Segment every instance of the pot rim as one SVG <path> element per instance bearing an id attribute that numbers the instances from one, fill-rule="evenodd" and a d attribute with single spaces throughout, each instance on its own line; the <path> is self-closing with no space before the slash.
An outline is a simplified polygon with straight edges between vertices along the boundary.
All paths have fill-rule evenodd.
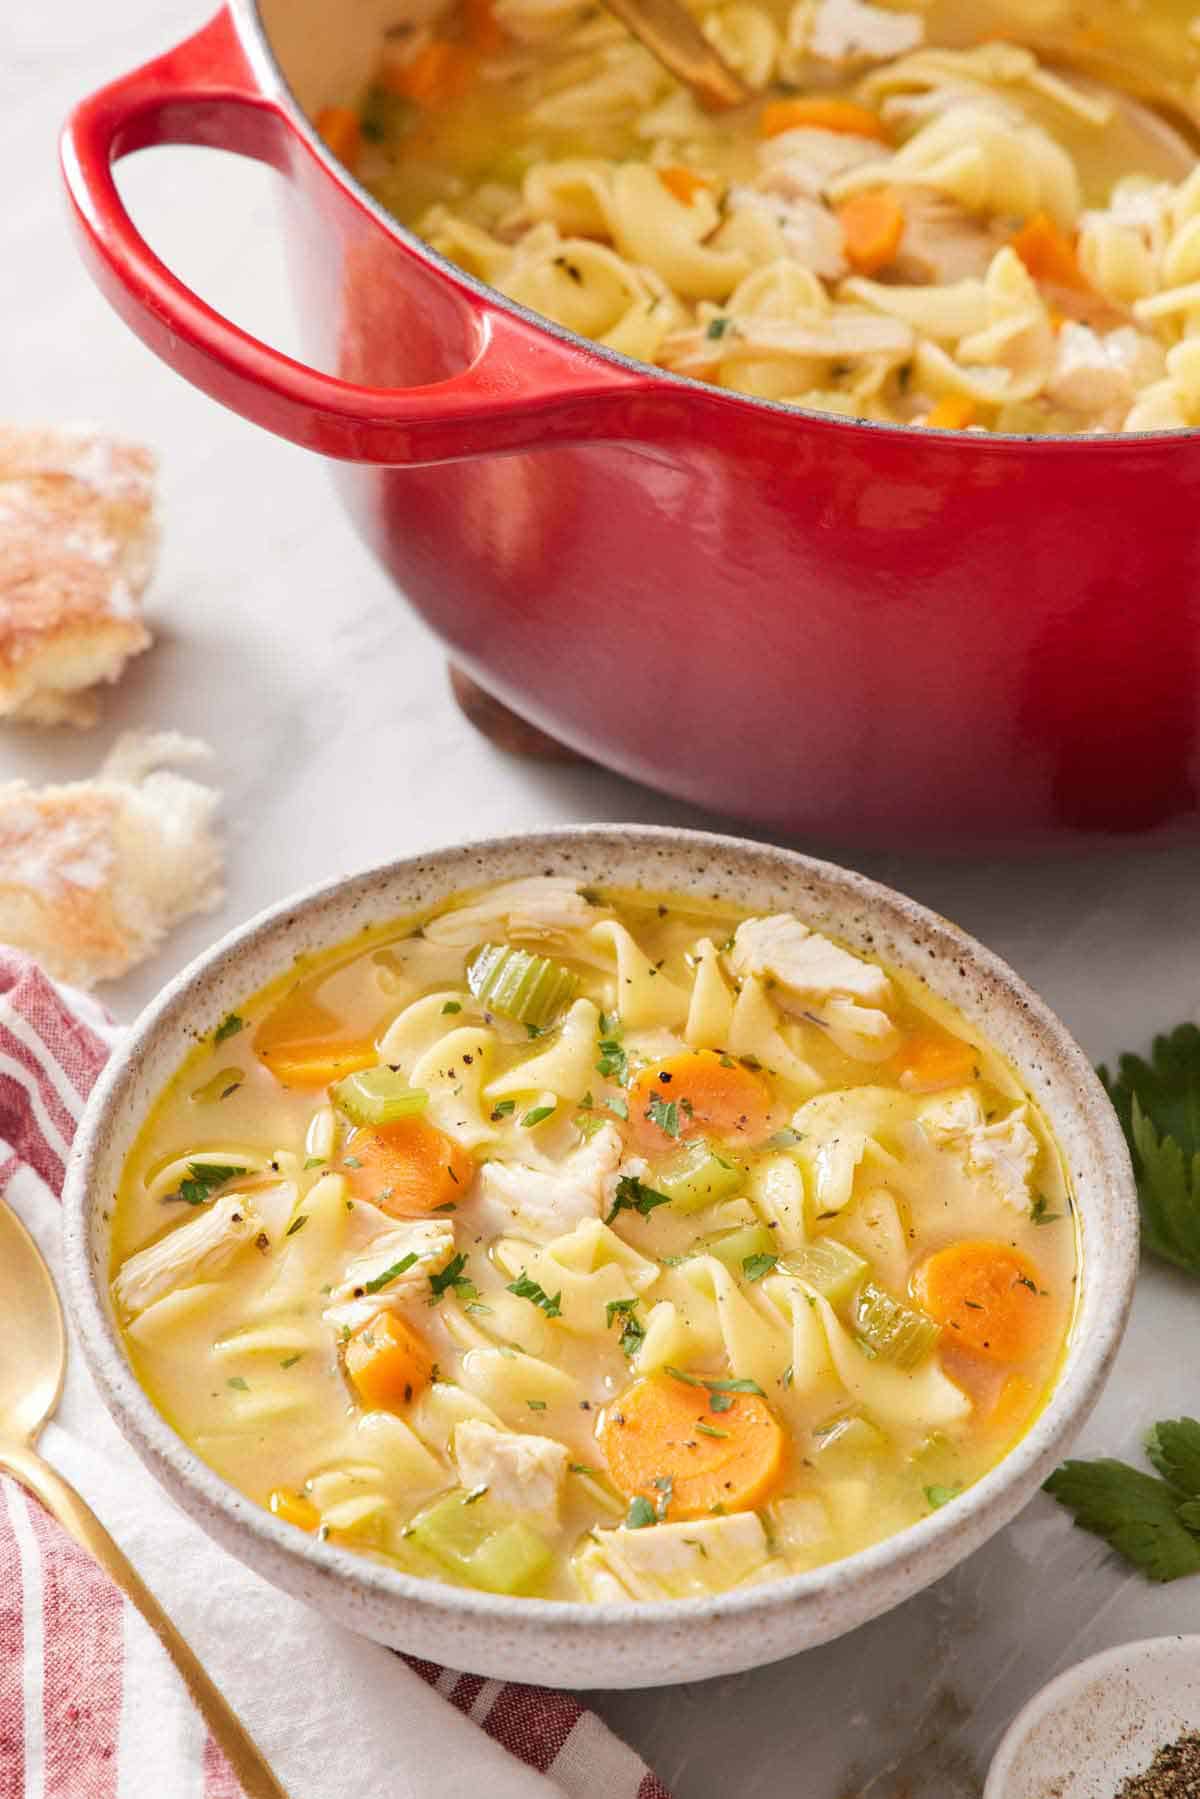
<path id="1" fill-rule="evenodd" d="M 386 209 L 330 150 L 296 97 L 277 57 L 261 13 L 260 0 L 224 0 L 252 67 L 276 100 L 286 102 L 290 126 L 302 136 L 329 176 L 350 193 L 382 227 L 446 279 L 467 289 L 474 297 L 592 359 L 598 359 L 651 385 L 659 381 L 704 395 L 709 402 L 739 410 L 758 411 L 837 429 L 913 437 L 922 441 L 961 442 L 968 436 L 974 448 L 1010 453 L 1014 447 L 1088 446 L 1093 452 L 1102 447 L 1110 452 L 1130 445 L 1188 445 L 1200 435 L 1200 428 L 1155 431 L 1027 434 L 993 432 L 977 433 L 837 416 L 735 392 L 633 358 L 579 334 L 509 298 L 440 253 Z"/>
<path id="2" fill-rule="evenodd" d="M 121 1431 L 164 1486 L 187 1488 L 192 1512 L 219 1519 L 221 1540 L 254 1539 L 258 1565 L 317 1575 L 371 1597 L 471 1620 L 504 1621 L 532 1630 L 567 1625 L 610 1636 L 640 1627 L 770 1616 L 819 1597 L 828 1601 L 898 1579 L 904 1590 L 854 1621 L 888 1608 L 981 1545 L 1016 1514 L 1032 1479 L 1040 1483 L 1090 1410 L 1111 1367 L 1131 1303 L 1138 1258 L 1138 1213 L 1130 1160 L 1118 1119 L 1092 1066 L 1056 1015 L 1001 959 L 956 926 L 909 898 L 854 871 L 786 849 L 724 835 L 659 826 L 602 824 L 486 839 L 398 857 L 364 872 L 315 885 L 262 911 L 194 959 L 147 1006 L 112 1053 L 87 1104 L 69 1159 L 63 1194 L 64 1269 L 69 1300 L 90 1370 Z M 647 886 L 652 886 L 656 860 L 670 885 L 672 856 L 721 858 L 767 880 L 775 870 L 782 886 L 804 877 L 834 894 L 846 917 L 866 912 L 904 934 L 918 933 L 927 952 L 970 970 L 992 1001 L 1003 1006 L 1024 1048 L 1073 1090 L 1075 1121 L 1087 1139 L 1080 1153 L 1089 1190 L 1109 1195 L 1106 1230 L 1088 1232 L 1084 1206 L 1078 1311 L 1055 1387 L 1032 1427 L 993 1468 L 948 1505 L 874 1545 L 814 1570 L 708 1598 L 614 1604 L 495 1596 L 417 1578 L 347 1549 L 314 1540 L 272 1516 L 209 1467 L 158 1411 L 132 1372 L 89 1250 L 91 1215 L 106 1202 L 92 1175 L 150 1043 L 175 1034 L 178 1058 L 229 1009 L 229 995 L 186 1009 L 196 988 L 216 990 L 249 950 L 277 946 L 276 975 L 291 964 L 298 919 L 411 874 L 433 879 L 444 895 L 491 880 L 488 862 L 519 854 L 534 871 L 561 854 L 629 850 L 643 850 Z M 1093 1286 L 1108 1283 L 1106 1309 L 1078 1331 Z M 903 1584 L 905 1563 L 930 1564 L 925 1578 Z M 325 949 L 344 939 L 345 931 L 320 938 Z"/>

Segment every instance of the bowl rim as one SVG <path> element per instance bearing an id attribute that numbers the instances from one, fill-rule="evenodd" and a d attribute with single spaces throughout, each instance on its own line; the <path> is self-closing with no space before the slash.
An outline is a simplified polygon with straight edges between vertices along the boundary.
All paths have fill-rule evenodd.
<path id="1" fill-rule="evenodd" d="M 648 386 L 658 382 L 702 395 L 714 404 L 738 411 L 758 411 L 827 428 L 961 444 L 967 436 L 974 448 L 1010 454 L 1015 447 L 1040 453 L 1056 446 L 1088 446 L 1093 453 L 1102 447 L 1111 453 L 1124 446 L 1190 445 L 1200 434 L 1200 427 L 1131 432 L 1057 433 L 975 433 L 824 413 L 730 390 L 639 360 L 583 336 L 512 299 L 441 254 L 385 208 L 327 146 L 297 98 L 278 59 L 261 8 L 261 0 L 226 0 L 245 50 L 260 77 L 265 74 L 275 90 L 275 97 L 287 101 L 290 122 L 331 177 L 412 253 L 447 279 L 499 311 L 503 311 L 586 356 L 640 377 Z"/>
<path id="2" fill-rule="evenodd" d="M 300 890 L 232 929 L 185 966 L 140 1013 L 113 1050 L 89 1098 L 69 1155 L 62 1199 L 65 1286 L 86 1362 L 120 1431 L 167 1490 L 185 1485 L 207 1516 L 220 1519 L 220 1540 L 249 1532 L 268 1561 L 346 1581 L 378 1602 L 399 1601 L 469 1620 L 582 1627 L 591 1635 L 782 1613 L 805 1600 L 832 1599 L 900 1572 L 906 1561 L 942 1558 L 933 1579 L 1002 1528 L 1025 1501 L 1011 1495 L 1032 1476 L 1042 1479 L 1086 1418 L 1109 1372 L 1130 1309 L 1138 1259 L 1138 1212 L 1130 1158 L 1116 1114 L 1090 1062 L 1053 1011 L 999 956 L 931 909 L 858 872 L 787 848 L 721 834 L 667 826 L 600 823 L 494 837 L 418 851 Z M 1033 1425 L 996 1465 L 949 1504 L 875 1544 L 819 1568 L 705 1598 L 603 1604 L 487 1594 L 410 1575 L 358 1552 L 312 1538 L 276 1518 L 213 1470 L 159 1412 L 134 1374 L 107 1306 L 89 1249 L 90 1214 L 105 1201 L 91 1181 L 92 1162 L 103 1155 L 109 1125 L 137 1074 L 142 1049 L 162 1028 L 177 1035 L 179 1055 L 203 1033 L 170 1018 L 195 987 L 234 969 L 244 952 L 287 938 L 300 917 L 412 872 L 450 874 L 444 894 L 490 882 L 486 859 L 519 852 L 535 872 L 557 854 L 603 847 L 644 849 L 648 888 L 655 855 L 695 852 L 821 882 L 840 892 L 848 912 L 856 906 L 913 931 L 1006 996 L 1026 1033 L 1072 1079 L 1099 1183 L 1105 1182 L 1113 1212 L 1104 1235 L 1093 1235 L 1113 1290 L 1094 1331 L 1070 1339 L 1057 1383 Z M 345 932 L 322 943 L 328 949 L 345 940 Z M 966 1543 L 945 1554 L 956 1536 Z"/>

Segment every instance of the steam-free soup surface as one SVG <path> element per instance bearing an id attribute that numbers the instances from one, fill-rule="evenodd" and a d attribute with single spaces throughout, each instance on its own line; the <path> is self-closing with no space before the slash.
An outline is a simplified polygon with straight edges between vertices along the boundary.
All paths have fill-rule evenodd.
<path id="1" fill-rule="evenodd" d="M 447 256 L 532 309 L 625 354 L 756 397 L 864 420 L 1027 433 L 1175 429 L 1200 423 L 1200 365 L 1192 330 L 1200 301 L 1200 190 L 1189 145 L 1158 117 L 1094 82 L 1095 72 L 1140 70 L 1186 102 L 1200 74 L 1200 47 L 1191 6 L 1110 0 L 1081 14 L 1066 0 L 905 8 L 851 0 L 696 0 L 692 10 L 756 98 L 730 113 L 706 113 L 603 8 L 582 0 L 456 0 L 390 32 L 360 109 L 328 108 L 318 123 L 379 199 Z"/>
<path id="2" fill-rule="evenodd" d="M 756 915 L 679 896 L 580 890 L 572 880 L 540 876 L 460 897 L 434 914 L 361 937 L 247 1000 L 196 1048 L 155 1107 L 123 1173 L 114 1234 L 113 1293 L 136 1372 L 169 1421 L 221 1475 L 288 1523 L 424 1576 L 492 1591 L 604 1602 L 714 1593 L 836 1560 L 956 1501 L 1027 1430 L 1053 1383 L 1073 1317 L 1077 1235 L 1061 1158 L 1043 1119 L 999 1055 L 919 983 L 850 952 L 788 912 Z"/>

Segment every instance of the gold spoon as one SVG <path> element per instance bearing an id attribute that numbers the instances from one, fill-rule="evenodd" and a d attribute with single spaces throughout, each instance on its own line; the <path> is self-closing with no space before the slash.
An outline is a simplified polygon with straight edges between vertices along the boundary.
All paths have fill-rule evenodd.
<path id="1" fill-rule="evenodd" d="M 35 1441 L 60 1400 L 66 1364 L 66 1336 L 61 1308 L 49 1269 L 35 1243 L 13 1211 L 0 1200 L 0 1469 L 15 1476 L 114 1580 L 140 1612 L 167 1651 L 204 1720 L 249 1799 L 289 1799 L 259 1749 L 139 1575 L 79 1495 L 35 1452 Z"/>
<path id="2" fill-rule="evenodd" d="M 678 81 L 691 90 L 700 104 L 708 111 L 728 110 L 771 95 L 752 91 L 704 34 L 681 0 L 604 0 L 608 8 Z M 1185 143 L 1193 159 L 1200 156 L 1200 110 L 1180 91 L 1102 50 L 1022 36 L 1019 41 L 1047 64 L 1067 74 L 1075 73 L 1117 92 L 1156 115 Z"/>

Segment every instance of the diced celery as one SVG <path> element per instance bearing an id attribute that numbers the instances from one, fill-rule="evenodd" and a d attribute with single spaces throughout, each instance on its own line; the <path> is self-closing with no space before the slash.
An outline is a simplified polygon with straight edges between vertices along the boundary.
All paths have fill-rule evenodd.
<path id="1" fill-rule="evenodd" d="M 410 1088 L 403 1076 L 389 1068 L 381 1066 L 354 1073 L 333 1084 L 330 1090 L 332 1101 L 355 1125 L 375 1127 L 388 1125 L 423 1111 L 428 1103 L 426 1091 Z"/>
<path id="2" fill-rule="evenodd" d="M 540 1533 L 525 1521 L 518 1519 L 486 1537 L 470 1560 L 468 1577 L 472 1584 L 494 1593 L 509 1594 L 526 1591 L 542 1577 L 552 1559 L 552 1551 Z"/>
<path id="3" fill-rule="evenodd" d="M 506 945 L 486 944 L 477 951 L 467 968 L 469 989 L 489 1011 L 517 1022 L 543 1029 L 553 1022 L 573 998 L 578 987 L 578 977 L 560 963 Z"/>
<path id="4" fill-rule="evenodd" d="M 803 1280 L 832 1304 L 839 1305 L 849 1298 L 866 1274 L 868 1266 L 866 1261 L 835 1238 L 821 1236 L 790 1253 L 783 1259 L 783 1267 Z"/>
<path id="5" fill-rule="evenodd" d="M 911 1369 L 931 1354 L 940 1336 L 940 1327 L 924 1313 L 901 1302 L 869 1280 L 861 1288 L 855 1310 L 855 1326 L 859 1336 L 872 1352 L 902 1368 Z"/>
<path id="6" fill-rule="evenodd" d="M 859 1464 L 863 1459 L 880 1455 L 887 1448 L 887 1440 L 883 1432 L 865 1418 L 851 1415 L 840 1418 L 815 1431 L 813 1450 L 821 1466 Z"/>
<path id="7" fill-rule="evenodd" d="M 705 1139 L 700 1138 L 690 1144 L 657 1172 L 653 1179 L 656 1189 L 668 1195 L 678 1212 L 689 1213 L 706 1208 L 736 1193 L 744 1181 L 745 1171 L 739 1163 L 715 1151 Z"/>
<path id="8" fill-rule="evenodd" d="M 776 1254 L 777 1246 L 774 1233 L 764 1224 L 756 1223 L 723 1235 L 703 1240 L 699 1246 L 700 1251 L 718 1257 L 735 1276 L 742 1276 L 744 1261 L 756 1256 L 772 1257 Z"/>
<path id="9" fill-rule="evenodd" d="M 552 1557 L 551 1549 L 539 1532 L 520 1518 L 498 1523 L 496 1511 L 488 1506 L 485 1494 L 471 1495 L 460 1490 L 426 1508 L 411 1521 L 408 1536 L 421 1548 L 429 1552 L 466 1583 L 488 1591 L 508 1594 L 528 1589 L 543 1574 Z"/>

